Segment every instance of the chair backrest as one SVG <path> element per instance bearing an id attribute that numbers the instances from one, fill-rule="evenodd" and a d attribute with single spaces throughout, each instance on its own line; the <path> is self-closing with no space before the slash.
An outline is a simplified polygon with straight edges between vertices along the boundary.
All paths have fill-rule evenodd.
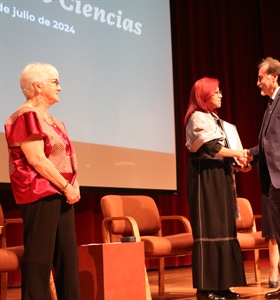
<path id="1" fill-rule="evenodd" d="M 104 218 L 107 217 L 112 217 L 129 216 L 134 218 L 137 224 L 139 229 L 140 235 L 157 235 L 161 228 L 159 212 L 157 207 L 154 201 L 151 197 L 139 195 L 107 195 L 101 198 L 101 206 Z M 131 234 L 131 228 L 127 221 L 112 221 L 111 228 L 111 232 L 114 234 L 127 235 Z"/>
<path id="2" fill-rule="evenodd" d="M 241 218 L 236 220 L 237 231 L 241 232 L 242 231 L 252 232 L 253 231 L 254 223 L 254 218 L 252 208 L 250 202 L 245 198 L 237 198 L 237 203 L 240 217 Z"/>

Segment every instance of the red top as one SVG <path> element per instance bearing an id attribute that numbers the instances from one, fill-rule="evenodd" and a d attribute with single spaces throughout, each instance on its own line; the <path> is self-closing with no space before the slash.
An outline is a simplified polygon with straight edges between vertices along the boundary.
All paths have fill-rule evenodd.
<path id="1" fill-rule="evenodd" d="M 40 199 L 57 193 L 61 194 L 60 189 L 54 185 L 36 171 L 28 162 L 24 154 L 18 143 L 25 140 L 32 134 L 36 134 L 41 136 L 44 142 L 44 151 L 46 156 L 54 165 L 63 177 L 73 184 L 77 175 L 77 160 L 74 150 L 68 137 L 64 123 L 53 117 L 53 124 L 48 123 L 41 115 L 31 108 L 25 107 L 18 110 L 8 118 L 5 124 L 6 137 L 9 151 L 10 171 L 10 178 L 12 190 L 17 204 L 24 204 L 33 202 Z"/>

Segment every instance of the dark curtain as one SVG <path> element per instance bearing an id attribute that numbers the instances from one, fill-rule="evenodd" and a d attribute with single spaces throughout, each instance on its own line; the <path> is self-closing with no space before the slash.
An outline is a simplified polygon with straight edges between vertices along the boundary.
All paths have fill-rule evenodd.
<path id="1" fill-rule="evenodd" d="M 150 194 L 155 200 L 162 215 L 182 214 L 189 217 L 186 193 L 186 170 L 188 155 L 185 145 L 184 116 L 187 105 L 190 90 L 195 81 L 204 76 L 215 77 L 220 80 L 220 88 L 223 92 L 222 108 L 218 111 L 221 118 L 236 125 L 245 148 L 256 146 L 258 139 L 258 135 L 267 101 L 266 97 L 261 97 L 260 92 L 256 85 L 257 77 L 257 66 L 261 59 L 267 56 L 271 56 L 280 59 L 280 44 L 278 40 L 280 4 L 280 0 L 170 0 L 173 48 L 175 108 L 176 116 L 177 149 L 178 171 L 178 194 L 170 195 Z M 102 216 L 100 205 L 100 198 L 107 192 L 101 193 L 83 189 L 81 201 L 76 206 L 76 224 L 78 244 L 102 242 L 101 224 Z M 251 202 L 255 213 L 261 213 L 261 196 L 256 165 L 250 173 L 236 173 L 237 191 L 240 196 L 248 198 Z M 0 198 L 6 217 L 12 217 L 20 215 L 18 211 L 9 188 L 2 189 Z M 190 258 L 181 257 L 177 259 L 167 259 L 166 266 L 177 266 L 190 264 Z M 14 229 L 9 236 L 8 243 L 12 245 L 20 241 L 21 235 Z M 163 229 L 168 232 L 176 228 L 174 224 L 173 228 L 167 227 Z M 147 262 L 149 268 L 155 267 L 155 263 Z"/>

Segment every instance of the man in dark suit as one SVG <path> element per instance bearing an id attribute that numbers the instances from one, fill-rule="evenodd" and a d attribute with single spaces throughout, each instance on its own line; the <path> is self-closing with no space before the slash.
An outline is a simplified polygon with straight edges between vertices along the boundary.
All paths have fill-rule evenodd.
<path id="1" fill-rule="evenodd" d="M 280 63 L 278 60 L 268 57 L 259 64 L 259 68 L 257 85 L 261 90 L 261 95 L 270 97 L 267 109 L 264 115 L 259 137 L 259 145 L 250 149 L 251 159 L 259 162 L 259 175 L 262 194 L 262 209 L 263 221 L 262 228 L 263 236 L 269 239 L 270 255 L 270 264 L 269 287 L 278 287 L 278 270 L 279 256 L 280 234 L 280 85 Z M 264 296 L 268 299 L 280 299 L 280 288 L 276 291 L 270 292 Z"/>

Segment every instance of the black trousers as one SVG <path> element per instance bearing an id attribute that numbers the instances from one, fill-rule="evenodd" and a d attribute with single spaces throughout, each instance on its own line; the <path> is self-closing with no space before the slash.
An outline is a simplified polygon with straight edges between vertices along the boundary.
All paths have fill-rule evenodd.
<path id="1" fill-rule="evenodd" d="M 262 235 L 267 238 L 275 238 L 279 246 L 280 246 L 280 189 L 276 189 L 272 184 L 270 184 L 269 191 L 268 195 L 262 194 Z"/>
<path id="2" fill-rule="evenodd" d="M 24 246 L 25 248 L 22 263 L 22 300 L 50 300 L 50 287 L 49 283 L 50 277 L 50 272 L 53 266 L 55 273 L 55 282 L 57 294 L 59 300 L 80 300 L 78 269 L 78 259 L 74 221 L 74 207 L 66 203 L 65 197 L 58 195 L 49 196 L 33 203 L 29 204 L 20 205 L 21 214 L 23 219 L 24 229 Z"/>

